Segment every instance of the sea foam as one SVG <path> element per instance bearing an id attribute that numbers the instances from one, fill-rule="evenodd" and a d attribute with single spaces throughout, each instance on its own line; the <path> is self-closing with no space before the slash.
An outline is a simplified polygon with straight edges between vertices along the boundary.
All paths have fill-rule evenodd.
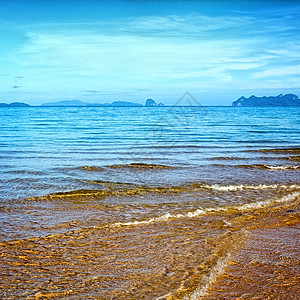
<path id="1" fill-rule="evenodd" d="M 204 188 L 221 191 L 234 191 L 250 189 L 251 190 L 255 190 L 274 189 L 299 189 L 300 187 L 299 185 L 283 185 L 277 184 L 267 185 L 263 184 L 257 185 L 243 185 L 245 184 L 237 185 L 220 185 L 216 184 L 212 185 L 205 184 L 201 186 Z"/>
<path id="2" fill-rule="evenodd" d="M 167 221 L 171 219 L 190 218 L 196 217 L 202 215 L 204 215 L 208 213 L 221 211 L 225 212 L 233 209 L 241 211 L 257 209 L 264 207 L 267 207 L 273 204 L 286 202 L 295 200 L 300 196 L 300 192 L 295 192 L 276 199 L 270 199 L 256 202 L 230 206 L 225 206 L 206 208 L 199 208 L 193 211 L 182 214 L 181 213 L 177 214 L 173 214 L 167 213 L 161 216 L 152 218 L 147 220 L 124 222 L 118 222 L 111 225 L 108 227 L 114 227 L 129 226 L 147 224 L 158 222 Z"/>

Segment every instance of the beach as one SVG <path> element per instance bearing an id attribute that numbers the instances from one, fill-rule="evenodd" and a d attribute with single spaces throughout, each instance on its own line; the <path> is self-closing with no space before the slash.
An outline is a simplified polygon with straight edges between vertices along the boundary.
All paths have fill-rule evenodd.
<path id="1" fill-rule="evenodd" d="M 299 271 L 299 225 L 300 175 L 299 162 L 300 148 L 298 108 L 167 107 L 109 108 L 32 108 L 1 109 L 1 170 L 0 235 L 1 275 L 0 294 L 2 299 L 297 299 Z"/>

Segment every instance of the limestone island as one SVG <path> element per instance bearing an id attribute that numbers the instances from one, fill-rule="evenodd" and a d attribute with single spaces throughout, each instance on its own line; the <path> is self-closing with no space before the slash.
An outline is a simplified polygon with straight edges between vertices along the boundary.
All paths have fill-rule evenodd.
<path id="1" fill-rule="evenodd" d="M 164 104 L 162 103 L 158 103 L 157 105 L 156 101 L 155 101 L 152 99 L 147 99 L 145 105 L 147 107 L 160 106 L 164 106 Z"/>
<path id="2" fill-rule="evenodd" d="M 256 106 L 266 107 L 271 106 L 300 106 L 300 100 L 297 95 L 292 94 L 288 94 L 284 95 L 280 94 L 281 95 L 267 97 L 265 96 L 261 97 L 257 97 L 253 95 L 251 97 L 247 98 L 243 96 L 238 99 L 232 103 L 232 106 L 257 107 Z"/>

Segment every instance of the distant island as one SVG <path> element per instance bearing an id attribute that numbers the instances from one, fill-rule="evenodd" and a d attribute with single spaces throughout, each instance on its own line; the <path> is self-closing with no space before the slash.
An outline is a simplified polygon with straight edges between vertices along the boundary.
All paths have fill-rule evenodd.
<path id="1" fill-rule="evenodd" d="M 300 100 L 297 95 L 292 94 L 288 94 L 284 95 L 281 94 L 277 96 L 269 96 L 257 97 L 253 95 L 248 98 L 243 96 L 236 100 L 237 101 L 232 102 L 232 106 L 237 107 L 262 107 L 295 106 L 300 106 Z M 43 107 L 157 107 L 166 106 L 162 103 L 156 103 L 156 101 L 152 99 L 147 99 L 144 106 L 139 103 L 124 101 L 115 101 L 111 103 L 92 103 L 84 102 L 80 100 L 65 100 L 54 102 L 45 103 L 38 106 Z M 11 103 L 0 103 L 0 107 L 33 107 L 27 103 L 19 102 L 13 102 Z"/>
<path id="2" fill-rule="evenodd" d="M 5 103 L 0 103 L 0 107 L 30 107 L 30 105 L 25 103 L 19 102 L 14 102 L 9 104 Z"/>
<path id="3" fill-rule="evenodd" d="M 143 106 L 142 104 L 124 101 L 117 101 L 110 103 L 102 103 L 104 104 L 96 103 L 91 103 L 83 102 L 79 100 L 65 100 L 56 102 L 45 103 L 40 106 L 49 107 L 67 107 L 65 106 L 72 107 L 120 107 L 139 107 Z"/>
<path id="4" fill-rule="evenodd" d="M 44 106 L 48 107 L 57 106 L 86 106 L 89 104 L 84 102 L 83 102 L 79 100 L 62 100 L 64 101 L 53 102 L 45 103 L 39 106 Z"/>
<path id="5" fill-rule="evenodd" d="M 138 103 L 123 101 L 115 101 L 111 103 L 102 103 L 104 104 L 96 103 L 89 103 L 78 100 L 66 100 L 55 102 L 45 103 L 39 106 L 46 107 L 143 107 L 164 106 L 163 102 L 158 104 L 152 99 L 147 99 L 145 105 L 140 104 Z M 5 103 L 0 103 L 0 107 L 31 107 L 31 105 L 25 103 L 19 102 L 14 102 L 9 104 Z"/>
<path id="6" fill-rule="evenodd" d="M 257 97 L 253 95 L 251 97 L 247 98 L 243 96 L 238 99 L 232 103 L 232 106 L 257 107 L 255 106 L 300 106 L 300 100 L 297 95 L 292 94 L 288 94 L 284 95 L 280 94 L 281 95 L 267 97 L 265 96 L 261 97 Z"/>
<path id="7" fill-rule="evenodd" d="M 161 106 L 166 106 L 162 103 L 158 103 L 158 104 L 152 99 L 147 99 L 145 105 L 146 107 Z"/>
<path id="8" fill-rule="evenodd" d="M 52 107 L 56 106 L 54 107 L 62 106 L 60 107 L 70 106 L 91 107 L 143 107 L 144 105 L 138 103 L 123 101 L 115 101 L 111 103 L 102 103 L 104 104 L 96 103 L 91 103 L 83 102 L 79 100 L 65 100 L 63 101 L 45 103 L 40 106 Z M 161 103 L 157 104 L 156 103 L 153 99 L 147 99 L 145 105 L 146 107 L 157 106 L 163 106 L 165 105 Z"/>

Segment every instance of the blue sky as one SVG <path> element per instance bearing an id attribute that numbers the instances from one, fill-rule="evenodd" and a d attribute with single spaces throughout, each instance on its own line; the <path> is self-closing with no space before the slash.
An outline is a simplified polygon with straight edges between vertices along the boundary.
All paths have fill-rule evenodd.
<path id="1" fill-rule="evenodd" d="M 203 105 L 228 105 L 242 95 L 276 95 L 280 93 L 294 93 L 300 96 L 300 2 L 296 1 L 117 1 L 62 1 L 48 0 L 30 1 L 0 0 L 0 102 L 23 101 L 33 105 L 38 105 L 44 102 L 72 99 L 101 103 L 120 100 L 144 103 L 148 97 L 172 106 L 187 90 Z"/>

